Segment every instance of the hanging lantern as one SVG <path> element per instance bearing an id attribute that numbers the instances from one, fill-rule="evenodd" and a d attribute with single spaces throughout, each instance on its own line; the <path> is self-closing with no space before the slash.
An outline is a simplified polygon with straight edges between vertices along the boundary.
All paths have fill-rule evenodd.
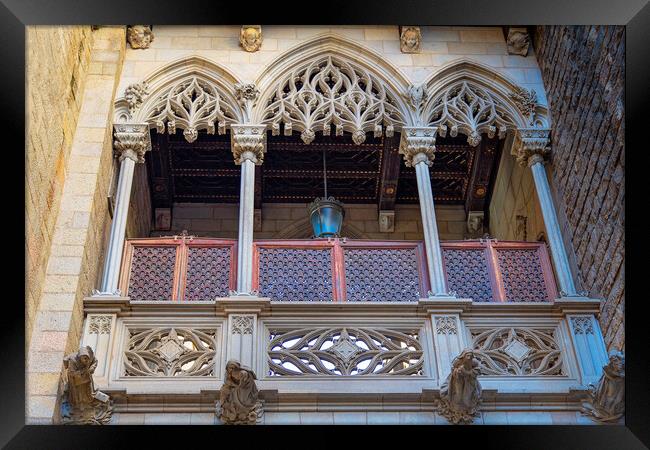
<path id="1" fill-rule="evenodd" d="M 322 238 L 340 236 L 343 220 L 345 213 L 343 207 L 343 203 L 337 200 L 333 197 L 328 197 L 327 192 L 326 165 L 326 157 L 325 150 L 323 150 L 324 184 L 324 197 L 315 199 L 308 207 L 311 224 L 313 229 L 314 237 L 318 238 Z"/>

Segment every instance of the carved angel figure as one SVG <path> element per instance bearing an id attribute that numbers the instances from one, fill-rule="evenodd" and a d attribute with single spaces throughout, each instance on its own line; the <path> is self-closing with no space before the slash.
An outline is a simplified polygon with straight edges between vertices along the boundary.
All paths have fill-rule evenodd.
<path id="1" fill-rule="evenodd" d="M 479 363 L 471 349 L 464 349 L 452 362 L 451 372 L 441 387 L 440 394 L 441 399 L 438 406 L 439 413 L 453 423 L 471 423 L 476 415 L 478 414 L 477 410 L 481 397 L 481 388 L 478 380 L 478 376 L 480 372 Z"/>
<path id="2" fill-rule="evenodd" d="M 150 45 L 154 38 L 154 36 L 150 27 L 151 26 L 139 25 L 136 25 L 128 27 L 127 32 L 127 39 L 132 49 L 147 49 Z"/>
<path id="3" fill-rule="evenodd" d="M 258 399 L 258 390 L 255 384 L 256 376 L 252 370 L 243 366 L 237 361 L 232 360 L 227 363 L 226 368 L 225 380 L 220 392 L 220 400 L 217 406 L 217 415 L 220 420 L 227 424 L 254 424 L 261 418 L 262 408 L 261 402 Z"/>
<path id="4" fill-rule="evenodd" d="M 618 351 L 612 351 L 609 355 L 609 363 L 603 367 L 603 372 L 597 386 L 590 385 L 590 403 L 586 404 L 582 410 L 583 414 L 590 416 L 596 421 L 605 422 L 614 422 L 619 420 L 623 416 L 625 408 L 625 359 L 624 354 Z"/>
<path id="5" fill-rule="evenodd" d="M 64 423 L 91 424 L 100 424 L 109 423 L 112 412 L 112 406 L 107 395 L 99 391 L 95 390 L 92 376 L 97 366 L 97 360 L 90 345 L 82 348 L 76 353 L 66 356 L 63 361 L 67 381 L 65 385 L 62 404 L 62 414 Z"/>

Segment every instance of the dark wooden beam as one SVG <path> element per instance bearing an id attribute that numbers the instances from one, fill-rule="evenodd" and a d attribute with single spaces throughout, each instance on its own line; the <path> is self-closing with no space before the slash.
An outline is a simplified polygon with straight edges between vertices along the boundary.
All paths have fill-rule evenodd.
<path id="1" fill-rule="evenodd" d="M 483 223 L 479 229 L 467 230 L 472 236 L 467 237 L 480 237 L 483 233 L 483 228 L 487 228 L 487 218 L 489 206 L 489 196 L 492 186 L 493 174 L 496 170 L 497 158 L 499 154 L 499 138 L 488 139 L 487 136 L 483 136 L 480 145 L 476 147 L 473 155 L 472 170 L 469 178 L 466 198 L 465 203 L 465 212 L 470 220 L 470 215 L 475 216 L 483 212 Z"/>
<path id="2" fill-rule="evenodd" d="M 153 226 L 155 230 L 161 231 L 170 230 L 173 210 L 173 189 L 170 166 L 169 145 L 169 138 L 167 134 L 154 134 L 153 139 L 152 151 L 147 155 L 148 167 L 148 173 L 150 178 L 151 194 L 151 201 L 152 205 L 154 222 Z"/>
<path id="3" fill-rule="evenodd" d="M 381 170 L 378 191 L 378 199 L 379 221 L 380 231 L 389 232 L 394 231 L 394 214 L 400 170 L 400 156 L 398 152 L 398 144 L 399 140 L 394 136 L 384 138 L 381 162 Z"/>

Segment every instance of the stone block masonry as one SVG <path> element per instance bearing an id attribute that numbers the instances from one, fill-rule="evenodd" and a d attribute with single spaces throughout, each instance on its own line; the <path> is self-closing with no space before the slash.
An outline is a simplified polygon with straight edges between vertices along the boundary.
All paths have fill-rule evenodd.
<path id="1" fill-rule="evenodd" d="M 83 92 L 78 91 L 75 98 L 76 106 L 66 113 L 75 117 L 74 123 L 60 121 L 53 124 L 49 120 L 55 114 L 43 105 L 32 105 L 28 121 L 30 132 L 38 142 L 40 130 L 47 130 L 51 133 L 70 133 L 70 149 L 66 150 L 54 140 L 44 141 L 28 149 L 28 179 L 54 177 L 54 185 L 60 190 L 57 215 L 53 220 L 51 238 L 33 237 L 28 233 L 29 258 L 34 258 L 33 251 L 44 251 L 46 256 L 39 256 L 44 272 L 43 281 L 34 293 L 40 300 L 35 307 L 31 337 L 28 341 L 27 361 L 26 420 L 27 424 L 52 423 L 57 414 L 63 356 L 78 349 L 83 323 L 82 301 L 97 285 L 106 244 L 107 226 L 110 221 L 107 198 L 113 158 L 112 141 L 112 121 L 114 100 L 125 49 L 125 27 L 102 27 L 94 31 L 86 30 L 80 35 L 60 33 L 64 41 L 59 45 L 67 49 L 75 41 L 78 48 L 87 49 L 87 70 L 78 82 L 84 85 Z M 34 70 L 30 83 L 41 78 L 56 80 L 54 64 L 43 65 L 33 62 L 42 58 L 54 58 L 52 48 L 35 44 L 28 55 L 28 65 Z M 62 167 L 46 171 L 47 165 L 37 166 L 33 172 L 29 170 L 43 151 L 38 149 L 46 149 L 52 160 L 57 158 Z M 38 214 L 51 214 L 57 209 L 54 203 L 34 212 L 28 203 L 27 220 L 40 223 L 46 220 Z M 40 83 L 30 90 L 35 98 L 48 93 Z M 28 286 L 38 282 L 38 276 L 28 273 Z M 43 111 L 48 117 L 47 125 L 39 116 Z M 50 104 L 60 106 L 62 101 L 53 98 Z M 27 184 L 30 192 L 38 187 Z"/>
<path id="2" fill-rule="evenodd" d="M 557 188 L 558 206 L 563 230 L 572 242 L 580 285 L 593 296 L 606 299 L 601 308 L 600 322 L 608 349 L 624 349 L 624 172 L 624 26 L 539 26 L 535 34 L 535 47 L 554 123 L 551 137 L 553 146 L 552 183 Z"/>

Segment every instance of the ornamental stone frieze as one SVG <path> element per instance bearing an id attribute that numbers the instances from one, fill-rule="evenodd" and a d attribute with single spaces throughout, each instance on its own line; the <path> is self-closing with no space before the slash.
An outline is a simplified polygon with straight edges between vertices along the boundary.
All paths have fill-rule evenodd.
<path id="1" fill-rule="evenodd" d="M 240 44 L 245 51 L 250 52 L 255 52 L 261 49 L 262 41 L 262 30 L 260 25 L 243 25 L 240 31 Z"/>
<path id="2" fill-rule="evenodd" d="M 413 167 L 420 162 L 424 162 L 429 166 L 431 166 L 435 157 L 436 127 L 404 127 L 401 134 L 399 153 L 403 155 L 407 167 Z"/>
<path id="3" fill-rule="evenodd" d="M 541 129 L 527 128 L 525 129 L 518 129 L 514 137 L 511 153 L 522 167 L 529 166 L 538 162 L 544 162 L 550 154 L 550 129 Z"/>
<path id="4" fill-rule="evenodd" d="M 262 403 L 259 397 L 258 389 L 255 383 L 256 377 L 255 373 L 250 369 L 241 365 L 238 361 L 231 360 L 226 364 L 225 379 L 220 391 L 220 397 L 216 406 L 216 414 L 219 420 L 225 424 L 230 425 L 253 425 L 262 421 L 264 412 Z"/>
<path id="5" fill-rule="evenodd" d="M 114 136 L 113 149 L 121 161 L 125 158 L 129 158 L 140 163 L 144 163 L 144 154 L 151 149 L 151 144 L 148 124 L 114 124 Z"/>
<path id="6" fill-rule="evenodd" d="M 241 165 L 244 160 L 249 160 L 257 165 L 261 165 L 266 151 L 266 125 L 238 125 L 231 125 L 231 147 L 236 165 Z"/>
<path id="7" fill-rule="evenodd" d="M 63 424 L 86 425 L 104 425 L 110 422 L 113 411 L 113 403 L 108 395 L 95 389 L 93 381 L 93 375 L 98 363 L 90 346 L 80 348 L 78 352 L 67 356 L 63 359 L 64 371 L 64 390 L 61 405 L 61 419 Z"/>
<path id="8" fill-rule="evenodd" d="M 414 26 L 405 26 L 400 28 L 400 49 L 402 53 L 420 53 L 421 35 L 420 27 Z"/>
<path id="9" fill-rule="evenodd" d="M 127 27 L 127 40 L 132 49 L 148 49 L 151 43 L 155 39 L 151 29 L 151 26 L 147 25 L 134 25 Z"/>
<path id="10" fill-rule="evenodd" d="M 478 409 L 481 399 L 482 392 L 478 377 L 480 373 L 480 363 L 475 357 L 473 349 L 464 349 L 452 362 L 451 371 L 440 389 L 440 399 L 435 406 L 439 414 L 447 419 L 450 423 L 457 424 L 468 424 L 473 422 L 475 417 L 479 415 Z"/>
<path id="11" fill-rule="evenodd" d="M 618 351 L 612 351 L 609 355 L 609 361 L 603 368 L 603 372 L 597 386 L 590 384 L 589 401 L 585 403 L 581 412 L 595 421 L 606 423 L 618 422 L 624 416 L 625 410 L 625 357 L 623 353 Z"/>

